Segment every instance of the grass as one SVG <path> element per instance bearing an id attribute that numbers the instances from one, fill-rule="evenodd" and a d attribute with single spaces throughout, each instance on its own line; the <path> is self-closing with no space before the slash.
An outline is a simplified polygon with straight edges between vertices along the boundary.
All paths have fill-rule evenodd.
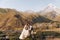
<path id="1" fill-rule="evenodd" d="M 52 31 L 46 31 L 42 32 L 38 31 L 35 35 L 34 33 L 34 38 L 35 40 L 39 40 L 41 39 L 44 40 L 42 39 L 46 36 L 53 36 L 57 38 L 60 38 L 60 33 L 59 33 Z M 11 34 L 10 33 L 9 38 L 11 40 L 19 40 L 20 33 L 16 32 Z M 26 40 L 32 40 L 31 35 L 28 39 L 27 37 Z M 1 34 L 5 34 L 2 32 L 0 32 L 0 38 L 1 37 L 3 37 L 3 35 L 1 35 Z"/>

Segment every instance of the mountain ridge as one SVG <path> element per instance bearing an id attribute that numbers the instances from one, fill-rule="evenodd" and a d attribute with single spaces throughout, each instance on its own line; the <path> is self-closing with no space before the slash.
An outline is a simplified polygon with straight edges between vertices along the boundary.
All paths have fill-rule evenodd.
<path id="1" fill-rule="evenodd" d="M 37 12 L 39 13 L 43 16 L 55 21 L 59 21 L 60 19 L 59 20 L 60 16 L 60 9 L 55 6 L 51 4 L 48 5 L 48 6 L 44 8 L 41 12 Z"/>

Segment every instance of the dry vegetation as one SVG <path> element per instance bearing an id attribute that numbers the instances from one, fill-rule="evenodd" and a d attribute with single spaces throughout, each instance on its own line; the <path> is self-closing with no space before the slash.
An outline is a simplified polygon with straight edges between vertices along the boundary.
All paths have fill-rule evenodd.
<path id="1" fill-rule="evenodd" d="M 24 26 L 25 24 L 26 23 L 28 22 L 26 21 L 31 22 L 32 22 L 32 26 L 33 25 L 36 23 L 49 22 L 53 20 L 51 20 L 41 16 L 40 14 L 34 13 L 29 13 L 23 12 L 19 12 L 13 9 L 2 9 L 1 7 L 0 11 L 1 9 L 0 14 L 0 30 L 1 30 L 5 31 L 6 30 L 11 30 L 9 29 L 14 30 L 16 30 L 16 28 L 20 28 Z M 5 30 L 3 30 L 3 29 L 4 29 Z"/>
<path id="2" fill-rule="evenodd" d="M 32 24 L 35 31 L 38 32 L 39 32 L 39 34 L 35 34 L 37 35 L 41 35 L 40 34 L 40 32 L 44 30 L 48 30 L 52 29 L 56 31 L 53 32 L 57 31 L 54 29 L 59 28 L 60 28 L 60 22 L 58 21 L 51 20 L 50 18 L 46 18 L 46 17 L 34 12 L 30 13 L 26 12 L 19 11 L 21 12 L 14 10 L 16 9 L 7 9 L 9 8 L 6 9 L 0 8 L 0 31 L 4 31 L 5 33 L 9 35 L 9 34 L 12 35 L 12 34 L 16 35 L 16 33 L 18 33 L 17 37 L 18 36 L 20 35 L 20 31 L 21 31 L 25 24 L 26 23 L 30 22 L 28 23 L 32 22 L 30 23 Z M 41 40 L 39 38 L 38 36 L 38 40 Z"/>

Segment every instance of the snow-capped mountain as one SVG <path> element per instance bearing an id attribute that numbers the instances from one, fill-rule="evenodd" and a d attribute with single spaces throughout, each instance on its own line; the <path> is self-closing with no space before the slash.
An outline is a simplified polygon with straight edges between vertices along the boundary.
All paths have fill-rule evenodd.
<path id="1" fill-rule="evenodd" d="M 54 5 L 50 3 L 51 4 L 49 4 L 42 10 L 41 11 L 42 13 L 49 12 L 55 11 L 56 12 L 60 11 L 60 9 L 58 8 Z M 59 13 L 58 12 L 58 14 L 59 14 Z"/>
<path id="2" fill-rule="evenodd" d="M 48 4 L 48 5 L 43 11 L 47 12 L 54 11 L 56 10 L 56 6 L 52 4 Z"/>
<path id="3" fill-rule="evenodd" d="M 60 19 L 60 9 L 56 7 L 56 6 L 52 4 L 48 4 L 48 6 L 46 7 L 40 12 L 42 16 L 46 17 L 50 19 L 56 20 Z"/>

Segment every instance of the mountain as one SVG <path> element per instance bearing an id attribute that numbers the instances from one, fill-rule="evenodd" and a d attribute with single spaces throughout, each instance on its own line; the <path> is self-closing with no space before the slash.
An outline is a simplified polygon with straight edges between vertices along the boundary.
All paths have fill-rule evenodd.
<path id="1" fill-rule="evenodd" d="M 40 13 L 41 15 L 52 20 L 56 21 L 60 21 L 60 9 L 55 6 L 52 4 L 48 4 L 48 6 L 43 9 Z"/>
<path id="2" fill-rule="evenodd" d="M 48 6 L 42 11 L 46 12 L 55 11 L 56 10 L 56 6 L 52 4 L 48 4 Z"/>
<path id="3" fill-rule="evenodd" d="M 26 13 L 36 13 L 32 10 L 25 10 L 27 11 L 23 11 Z"/>
<path id="4" fill-rule="evenodd" d="M 10 31 L 14 30 L 13 31 L 21 30 L 22 27 L 23 29 L 23 27 L 26 23 L 33 22 L 30 24 L 34 25 L 35 23 L 48 22 L 53 21 L 40 15 L 34 12 L 30 11 L 24 12 L 15 10 L 15 9 L 4 8 L 0 8 L 0 31 Z M 4 29 L 5 30 L 3 30 L 3 29 Z"/>

